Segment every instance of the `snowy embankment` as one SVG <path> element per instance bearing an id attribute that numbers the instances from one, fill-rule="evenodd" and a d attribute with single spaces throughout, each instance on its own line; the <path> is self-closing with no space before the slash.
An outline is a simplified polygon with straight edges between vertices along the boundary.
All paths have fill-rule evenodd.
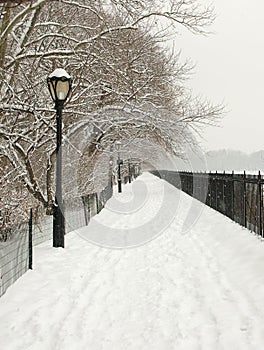
<path id="1" fill-rule="evenodd" d="M 1 349 L 36 349 L 53 350 L 60 349 L 159 350 L 194 350 L 198 349 L 207 350 L 218 349 L 263 350 L 264 338 L 264 244 L 252 234 L 231 221 L 187 196 L 163 181 L 149 174 L 144 174 L 132 185 L 125 186 L 124 193 L 114 195 L 102 212 L 96 216 L 88 227 L 66 235 L 66 249 L 52 249 L 50 241 L 34 248 L 35 257 L 34 270 L 29 271 L 14 284 L 0 300 L 0 339 Z M 133 241 L 132 235 L 137 232 L 142 232 L 141 242 L 138 235 Z M 126 247 L 131 249 L 110 249 L 112 241 L 112 248 Z M 116 230 L 118 238 L 112 236 Z"/>

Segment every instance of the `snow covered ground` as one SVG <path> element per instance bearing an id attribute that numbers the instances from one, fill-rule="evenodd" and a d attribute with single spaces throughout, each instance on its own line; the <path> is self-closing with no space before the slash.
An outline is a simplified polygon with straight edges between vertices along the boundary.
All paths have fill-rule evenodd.
<path id="1" fill-rule="evenodd" d="M 149 174 L 144 174 L 131 185 L 126 185 L 122 194 L 115 194 L 101 213 L 95 217 L 89 226 L 66 235 L 66 249 L 51 248 L 51 242 L 43 243 L 34 249 L 34 271 L 29 271 L 12 286 L 0 300 L 0 350 L 65 349 L 154 350 L 213 350 L 262 350 L 264 345 L 264 243 L 250 232 L 184 194 L 165 182 Z M 131 238 L 137 231 L 142 233 L 141 237 Z M 115 230 L 118 238 L 114 237 Z"/>

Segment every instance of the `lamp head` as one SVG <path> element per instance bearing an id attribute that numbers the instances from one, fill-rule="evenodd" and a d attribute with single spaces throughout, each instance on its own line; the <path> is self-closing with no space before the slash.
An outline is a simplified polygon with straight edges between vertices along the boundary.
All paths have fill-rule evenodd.
<path id="1" fill-rule="evenodd" d="M 121 147 L 121 140 L 120 142 L 119 140 L 115 142 L 115 146 L 117 151 L 120 151 Z"/>
<path id="2" fill-rule="evenodd" d="M 72 77 L 63 69 L 59 68 L 57 69 L 56 69 L 51 73 L 47 79 L 48 86 L 50 94 L 55 104 L 62 104 L 62 106 L 67 99 L 70 93 L 72 85 Z"/>

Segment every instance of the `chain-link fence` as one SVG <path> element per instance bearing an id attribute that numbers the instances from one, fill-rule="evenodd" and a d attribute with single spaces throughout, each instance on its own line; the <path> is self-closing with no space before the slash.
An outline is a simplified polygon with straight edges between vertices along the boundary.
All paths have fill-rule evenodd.
<path id="1" fill-rule="evenodd" d="M 48 215 L 40 219 L 33 214 L 31 209 L 29 221 L 11 229 L 8 235 L 4 232 L 0 233 L 0 296 L 4 294 L 8 287 L 11 285 L 32 266 L 33 259 L 32 254 L 32 247 L 51 239 L 53 234 L 53 217 Z M 104 190 L 99 193 L 91 194 L 81 198 L 73 198 L 64 202 L 64 210 L 66 229 L 67 233 L 80 227 L 88 225 L 91 218 L 102 210 L 107 200 L 110 199 L 113 193 L 112 185 L 110 182 Z"/>
<path id="2" fill-rule="evenodd" d="M 28 239 L 28 223 L 24 223 L 12 229 L 12 236 L 5 242 L 0 242 L 0 262 L 1 260 L 0 269 L 0 296 L 5 292 L 7 288 L 17 280 L 21 275 L 27 271 L 28 267 L 29 256 Z"/>

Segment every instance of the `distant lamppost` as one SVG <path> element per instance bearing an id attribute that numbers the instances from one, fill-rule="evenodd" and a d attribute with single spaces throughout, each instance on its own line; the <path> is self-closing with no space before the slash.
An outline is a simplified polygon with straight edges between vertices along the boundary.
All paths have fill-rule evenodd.
<path id="1" fill-rule="evenodd" d="M 111 183 L 111 188 L 113 185 L 112 179 L 113 171 L 113 163 L 114 165 L 113 160 L 113 144 L 111 144 L 110 147 L 110 152 L 109 150 L 110 155 L 109 164 L 109 176 L 108 174 L 110 185 Z"/>
<path id="2" fill-rule="evenodd" d="M 120 193 L 122 192 L 121 175 L 121 165 L 123 164 L 123 160 L 120 159 L 120 155 L 121 143 L 120 141 L 116 141 L 115 146 L 118 153 L 118 158 L 117 162 L 118 168 L 118 180 L 117 178 L 118 186 L 118 192 Z"/>
<path id="3" fill-rule="evenodd" d="M 131 172 L 130 161 L 130 157 L 128 160 L 128 175 L 129 183 L 131 183 Z"/>
<path id="4" fill-rule="evenodd" d="M 135 170 L 134 169 L 135 173 L 135 178 L 137 178 L 139 174 L 138 175 L 139 169 L 138 164 L 135 164 L 134 168 Z"/>
<path id="5" fill-rule="evenodd" d="M 50 75 L 47 79 L 48 87 L 52 98 L 55 103 L 56 114 L 57 128 L 56 153 L 56 185 L 55 202 L 53 210 L 53 247 L 64 247 L 65 223 L 63 210 L 62 195 L 62 128 L 62 112 L 64 104 L 68 97 L 71 90 L 72 84 L 72 79 L 70 75 L 63 69 L 55 69 Z"/>

